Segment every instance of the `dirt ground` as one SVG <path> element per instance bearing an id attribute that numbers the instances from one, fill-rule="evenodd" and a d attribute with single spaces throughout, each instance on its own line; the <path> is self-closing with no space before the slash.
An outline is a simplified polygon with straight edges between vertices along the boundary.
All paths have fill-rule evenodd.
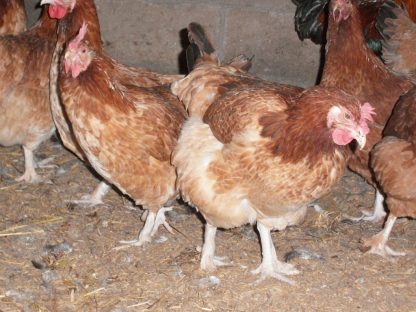
<path id="1" fill-rule="evenodd" d="M 21 150 L 17 147 L 0 149 L 0 311 L 265 311 L 416 311 L 416 221 L 404 219 L 397 223 L 390 238 L 390 247 L 408 254 L 393 263 L 375 255 L 364 254 L 359 250 L 360 238 L 376 234 L 382 225 L 365 223 L 353 224 L 343 221 L 346 215 L 359 215 L 359 205 L 371 206 L 374 192 L 357 176 L 348 172 L 331 194 L 321 200 L 320 205 L 327 211 L 318 214 L 311 209 L 305 224 L 272 234 L 279 259 L 283 259 L 286 253 L 296 250 L 307 250 L 314 253 L 316 257 L 308 260 L 297 257 L 290 260 L 302 273 L 291 278 L 296 282 L 294 286 L 270 278 L 257 284 L 257 277 L 249 272 L 261 262 L 261 252 L 257 232 L 250 226 L 219 232 L 217 236 L 217 255 L 227 255 L 233 264 L 210 273 L 199 270 L 199 248 L 202 244 L 203 230 L 202 219 L 189 208 L 179 203 L 167 218 L 177 231 L 174 236 L 162 228 L 155 242 L 146 246 L 115 250 L 119 240 L 135 238 L 143 223 L 140 219 L 142 211 L 132 206 L 128 199 L 111 190 L 105 199 L 105 204 L 92 208 L 84 208 L 68 204 L 67 200 L 76 199 L 93 190 L 98 181 L 87 168 L 55 140 L 43 144 L 37 153 L 39 159 L 55 156 L 52 163 L 58 167 L 38 170 L 46 182 L 33 185 L 15 182 L 14 178 L 22 173 L 24 166 Z"/>

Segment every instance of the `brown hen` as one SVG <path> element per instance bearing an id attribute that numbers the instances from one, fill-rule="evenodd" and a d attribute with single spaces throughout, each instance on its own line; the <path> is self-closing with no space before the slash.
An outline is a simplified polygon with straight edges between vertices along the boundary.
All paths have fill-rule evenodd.
<path id="1" fill-rule="evenodd" d="M 168 86 L 143 87 L 134 84 L 134 79 L 126 80 L 127 69 L 120 77 L 119 71 L 123 66 L 94 48 L 94 42 L 89 41 L 87 27 L 84 23 L 78 36 L 69 43 L 63 56 L 63 66 L 59 73 L 59 84 L 62 102 L 76 140 L 92 167 L 107 181 L 129 196 L 144 209 L 149 210 L 144 228 L 140 233 L 138 240 L 126 242 L 132 245 L 140 245 L 151 240 L 161 223 L 171 230 L 164 217 L 164 212 L 172 208 L 168 207 L 177 196 L 175 168 L 170 163 L 171 154 L 178 138 L 181 126 L 186 117 L 186 113 L 181 103 L 171 94 Z"/>
<path id="2" fill-rule="evenodd" d="M 37 23 L 30 29 L 16 36 L 6 36 L 0 37 L 0 77 L 1 81 L 0 92 L 0 144 L 5 146 L 16 145 L 22 145 L 25 157 L 25 172 L 17 181 L 34 182 L 40 180 L 35 171 L 35 164 L 33 153 L 40 143 L 49 138 L 55 132 L 50 110 L 49 97 L 49 72 L 51 59 L 56 40 L 56 21 L 48 17 L 45 9 Z"/>
<path id="3" fill-rule="evenodd" d="M 100 27 L 96 7 L 93 0 L 69 0 L 65 2 L 54 0 L 45 0 L 41 3 L 48 3 L 53 7 L 57 7 L 56 11 L 63 5 L 68 12 L 70 12 L 60 25 L 61 29 L 61 37 L 55 49 L 50 72 L 51 104 L 52 115 L 59 134 L 66 148 L 67 148 L 81 159 L 88 162 L 87 158 L 77 142 L 72 131 L 71 126 L 60 102 L 58 92 L 59 87 L 58 82 L 59 63 L 65 40 L 74 37 L 84 22 L 88 25 L 87 39 L 95 51 L 102 51 Z M 116 68 L 113 74 L 117 76 L 117 80 L 123 84 L 132 84 L 144 87 L 151 87 L 166 84 L 183 77 L 178 75 L 164 75 L 152 72 L 145 69 L 122 66 L 110 59 L 111 67 Z M 90 207 L 101 203 L 104 196 L 107 192 L 109 188 L 107 183 L 104 181 L 99 184 L 91 195 L 85 195 L 79 200 L 73 200 L 72 203 L 79 204 Z"/>
<path id="4" fill-rule="evenodd" d="M 288 226 L 300 223 L 303 219 L 308 205 L 330 191 L 332 187 L 341 177 L 346 166 L 347 144 L 355 137 L 363 148 L 365 142 L 365 135 L 368 131 L 366 123 L 371 117 L 371 105 L 361 105 L 358 99 L 333 88 L 316 87 L 300 92 L 298 88 L 271 83 L 252 76 L 230 65 L 219 65 L 213 52 L 208 52 L 212 57 L 204 57 L 187 77 L 173 84 L 172 89 L 190 110 L 190 117 L 185 123 L 172 158 L 178 174 L 178 184 L 184 199 L 202 213 L 206 221 L 201 261 L 201 268 L 211 270 L 225 262 L 215 256 L 215 235 L 217 227 L 230 228 L 256 222 L 260 234 L 263 257 L 261 265 L 252 273 L 260 273 L 262 279 L 269 276 L 291 283 L 287 275 L 299 273 L 293 265 L 280 262 L 277 258 L 270 231 L 282 230 Z M 188 27 L 194 42 L 204 43 L 206 39 L 198 40 L 204 33 L 200 25 L 193 23 Z M 206 51 L 207 45 L 199 44 L 200 51 Z"/>
<path id="5" fill-rule="evenodd" d="M 330 12 L 327 36 L 326 56 L 322 80 L 320 85 L 327 87 L 337 87 L 357 97 L 364 102 L 370 102 L 375 108 L 375 122 L 367 139 L 367 145 L 363 150 L 353 148 L 353 154 L 348 164 L 349 168 L 362 176 L 367 182 L 376 187 L 369 165 L 369 154 L 372 148 L 382 137 L 382 131 L 390 115 L 395 104 L 400 96 L 412 87 L 410 81 L 392 74 L 377 56 L 365 45 L 360 18 L 357 8 L 350 0 L 332 0 L 330 4 Z M 377 189 L 373 213 L 367 212 L 361 217 L 354 219 L 359 220 L 379 221 L 385 217 L 382 194 Z"/>
<path id="6" fill-rule="evenodd" d="M 372 152 L 371 163 L 376 179 L 386 196 L 386 203 L 389 209 L 389 215 L 382 231 L 378 234 L 364 241 L 364 249 L 388 258 L 405 254 L 401 252 L 396 252 L 387 246 L 387 241 L 393 226 L 398 217 L 416 217 L 416 85 L 409 92 L 402 96 L 396 105 L 383 133 L 386 137 L 377 145 Z M 387 19 L 384 35 L 383 53 L 387 63 L 395 73 L 409 78 L 416 83 L 416 58 L 414 50 L 410 50 L 416 41 L 416 25 L 410 19 L 405 11 L 391 3 L 385 3 L 385 7 L 391 10 L 391 18 Z"/>

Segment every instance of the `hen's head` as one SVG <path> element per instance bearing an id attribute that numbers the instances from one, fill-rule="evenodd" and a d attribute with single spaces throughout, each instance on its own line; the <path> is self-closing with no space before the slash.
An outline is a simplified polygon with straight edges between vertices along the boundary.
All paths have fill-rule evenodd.
<path id="1" fill-rule="evenodd" d="M 64 64 L 66 73 L 71 72 L 72 77 L 75 78 L 82 72 L 86 70 L 94 57 L 94 51 L 89 48 L 89 47 L 83 40 L 87 31 L 87 24 L 83 23 L 82 27 L 81 27 L 77 36 L 69 42 L 69 43 L 64 56 Z"/>
<path id="2" fill-rule="evenodd" d="M 67 13 L 72 11 L 75 6 L 76 2 L 76 0 L 41 0 L 41 5 L 49 4 L 48 12 L 49 14 L 50 18 L 57 19 L 61 19 L 65 17 Z"/>
<path id="3" fill-rule="evenodd" d="M 330 15 L 334 20 L 336 23 L 340 23 L 341 21 L 346 20 L 351 16 L 353 8 L 352 0 L 332 0 L 329 9 Z"/>
<path id="4" fill-rule="evenodd" d="M 327 127 L 330 129 L 334 143 L 338 145 L 347 145 L 354 139 L 356 140 L 361 149 L 364 148 L 366 141 L 366 136 L 370 131 L 367 123 L 373 121 L 372 115 L 375 114 L 374 109 L 369 103 L 365 103 L 359 106 L 349 104 L 345 105 L 341 104 L 333 104 L 330 108 L 327 114 Z"/>

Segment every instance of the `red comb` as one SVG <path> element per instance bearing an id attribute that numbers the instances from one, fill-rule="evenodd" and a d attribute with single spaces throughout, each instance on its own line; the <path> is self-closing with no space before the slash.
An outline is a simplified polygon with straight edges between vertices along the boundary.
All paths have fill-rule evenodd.
<path id="1" fill-rule="evenodd" d="M 69 48 L 73 49 L 77 48 L 79 44 L 84 38 L 87 31 L 87 27 L 88 27 L 86 23 L 84 22 L 78 33 L 78 34 L 69 44 Z"/>
<path id="2" fill-rule="evenodd" d="M 373 118 L 372 115 L 375 115 L 375 109 L 367 102 L 360 107 L 361 116 L 360 119 L 360 125 L 366 135 L 367 133 L 368 135 L 369 131 L 370 131 L 367 123 L 369 122 L 373 122 Z"/>

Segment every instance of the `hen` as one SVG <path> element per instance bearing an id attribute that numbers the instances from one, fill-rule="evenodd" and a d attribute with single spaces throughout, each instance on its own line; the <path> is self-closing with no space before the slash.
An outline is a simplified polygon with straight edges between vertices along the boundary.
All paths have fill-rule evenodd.
<path id="1" fill-rule="evenodd" d="M 0 3 L 0 35 L 16 35 L 26 30 L 27 17 L 24 4 L 24 0 L 2 0 Z"/>
<path id="2" fill-rule="evenodd" d="M 260 234 L 263 257 L 261 265 L 252 273 L 261 273 L 262 278 L 269 276 L 291 283 L 286 275 L 299 273 L 292 265 L 280 262 L 277 258 L 270 231 L 283 229 L 287 226 L 299 223 L 304 218 L 307 205 L 329 192 L 331 188 L 341 177 L 346 166 L 347 144 L 355 138 L 363 148 L 368 130 L 367 121 L 371 120 L 372 108 L 368 103 L 361 105 L 357 99 L 333 88 L 315 87 L 300 93 L 298 88 L 284 87 L 259 79 L 228 65 L 220 66 L 212 47 L 208 42 L 200 25 L 192 23 L 189 27 L 190 36 L 204 54 L 194 70 L 185 78 L 172 84 L 172 90 L 184 103 L 191 115 L 184 125 L 172 158 L 178 174 L 178 184 L 184 200 L 200 211 L 206 220 L 205 232 L 201 260 L 201 268 L 210 270 L 223 263 L 220 258 L 214 257 L 216 228 L 230 228 L 256 222 Z"/>
<path id="3" fill-rule="evenodd" d="M 326 54 L 321 85 L 327 87 L 337 87 L 357 97 L 363 102 L 367 101 L 373 104 L 377 113 L 375 117 L 375 122 L 367 139 L 367 145 L 363 150 L 353 149 L 353 154 L 348 164 L 349 168 L 364 177 L 367 182 L 376 187 L 369 165 L 369 154 L 372 148 L 382 137 L 382 131 L 390 115 L 395 104 L 400 96 L 412 87 L 411 82 L 404 78 L 398 77 L 390 72 L 382 62 L 364 43 L 364 37 L 361 30 L 361 24 L 357 7 L 349 0 L 333 0 L 330 4 L 330 17 L 328 23 Z M 356 220 L 380 221 L 385 215 L 383 204 L 383 196 L 377 189 L 373 213 L 367 212 Z"/>
<path id="4" fill-rule="evenodd" d="M 49 71 L 51 59 L 56 40 L 56 21 L 49 18 L 47 13 L 44 9 L 38 22 L 30 29 L 16 36 L 6 36 L 0 37 L 0 77 L 2 82 L 0 86 L 0 144 L 6 146 L 23 145 L 25 160 L 25 172 L 17 181 L 35 182 L 40 179 L 35 171 L 35 163 L 33 153 L 40 143 L 49 138 L 55 132 L 50 110 L 49 97 Z"/>
<path id="5" fill-rule="evenodd" d="M 57 12 L 61 11 L 70 12 L 60 26 L 62 28 L 60 41 L 56 45 L 52 62 L 50 75 L 51 105 L 52 115 L 59 134 L 66 148 L 67 148 L 81 159 L 88 162 L 87 158 L 77 142 L 71 129 L 71 126 L 59 100 L 58 89 L 58 71 L 60 58 L 66 38 L 73 38 L 77 33 L 84 21 L 88 26 L 89 30 L 87 35 L 90 43 L 93 44 L 95 50 L 101 52 L 102 48 L 100 28 L 96 7 L 93 0 L 69 0 L 64 2 L 57 0 L 43 0 L 41 4 L 49 4 Z M 120 82 L 145 87 L 151 87 L 169 83 L 181 77 L 177 75 L 163 75 L 144 69 L 121 66 L 109 59 L 113 63 L 110 65 L 117 68 L 117 78 Z M 93 206 L 102 203 L 102 199 L 109 188 L 108 184 L 104 181 L 99 184 L 91 195 L 85 195 L 82 199 L 72 201 L 72 203 L 89 206 Z"/>
<path id="6" fill-rule="evenodd" d="M 380 143 L 376 145 L 372 152 L 371 163 L 376 179 L 386 196 L 386 203 L 389 209 L 389 215 L 383 230 L 378 234 L 364 241 L 363 249 L 380 255 L 389 258 L 396 256 L 404 255 L 404 253 L 396 252 L 390 248 L 386 244 L 393 226 L 398 217 L 416 217 L 416 86 L 409 92 L 402 96 L 396 105 L 384 131 L 385 138 Z M 416 58 L 413 50 L 409 50 L 416 41 L 416 25 L 410 19 L 406 13 L 392 3 L 387 3 L 383 6 L 392 13 L 390 18 L 386 20 L 386 27 L 384 31 L 383 55 L 389 65 L 396 73 L 407 77 L 416 83 Z"/>
<path id="7" fill-rule="evenodd" d="M 134 79 L 127 80 L 127 69 L 120 74 L 123 66 L 105 55 L 88 37 L 86 24 L 84 24 L 79 33 L 68 45 L 62 58 L 63 66 L 59 73 L 59 84 L 62 102 L 76 140 L 91 165 L 104 179 L 117 187 L 120 191 L 129 196 L 139 205 L 148 211 L 146 222 L 137 240 L 123 243 L 139 245 L 149 241 L 162 223 L 169 231 L 173 231 L 165 220 L 164 212 L 172 208 L 167 207 L 177 196 L 175 168 L 170 163 L 171 154 L 176 143 L 182 124 L 186 117 L 186 113 L 181 103 L 171 94 L 168 86 L 143 87 L 134 84 Z"/>

